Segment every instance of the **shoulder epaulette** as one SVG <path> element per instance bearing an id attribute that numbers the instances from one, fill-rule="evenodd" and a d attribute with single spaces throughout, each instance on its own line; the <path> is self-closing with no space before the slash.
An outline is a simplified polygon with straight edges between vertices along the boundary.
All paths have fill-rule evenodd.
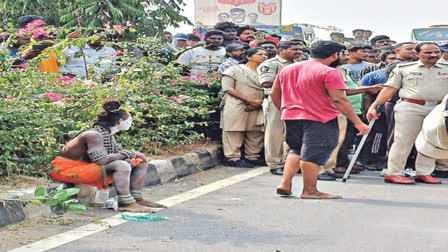
<path id="1" fill-rule="evenodd" d="M 414 65 L 418 64 L 418 61 L 414 61 L 416 62 L 407 62 L 399 63 L 398 62 L 397 67 L 401 67 Z"/>

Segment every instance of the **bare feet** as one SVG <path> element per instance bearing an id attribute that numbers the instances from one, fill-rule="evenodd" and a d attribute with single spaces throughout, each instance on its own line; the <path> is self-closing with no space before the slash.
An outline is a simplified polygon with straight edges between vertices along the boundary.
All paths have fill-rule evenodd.
<path id="1" fill-rule="evenodd" d="M 291 185 L 288 187 L 282 186 L 284 185 L 279 185 L 276 190 L 276 193 L 279 195 L 283 196 L 287 196 L 292 195 Z"/>
<path id="2" fill-rule="evenodd" d="M 342 199 L 342 196 L 335 195 L 324 193 L 317 191 L 312 191 L 310 192 L 303 192 L 301 196 L 302 199 Z"/>
<path id="3" fill-rule="evenodd" d="M 127 205 L 119 206 L 118 210 L 121 211 L 125 211 L 139 213 L 155 213 L 155 211 L 151 209 L 136 203 L 135 203 Z"/>
<path id="4" fill-rule="evenodd" d="M 146 200 L 142 199 L 144 200 L 137 201 L 136 203 L 143 206 L 147 207 L 160 208 L 167 208 L 166 206 L 153 202 Z"/>

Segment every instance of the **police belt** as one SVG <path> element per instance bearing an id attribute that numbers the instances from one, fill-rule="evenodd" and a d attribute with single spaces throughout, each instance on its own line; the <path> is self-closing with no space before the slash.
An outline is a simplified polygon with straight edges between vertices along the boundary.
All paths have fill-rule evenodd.
<path id="1" fill-rule="evenodd" d="M 417 104 L 420 105 L 425 105 L 426 103 L 426 101 L 422 100 L 411 99 L 405 98 L 400 99 L 403 101 L 405 101 L 411 103 Z M 440 100 L 439 102 L 436 103 L 439 104 L 440 104 Z"/>

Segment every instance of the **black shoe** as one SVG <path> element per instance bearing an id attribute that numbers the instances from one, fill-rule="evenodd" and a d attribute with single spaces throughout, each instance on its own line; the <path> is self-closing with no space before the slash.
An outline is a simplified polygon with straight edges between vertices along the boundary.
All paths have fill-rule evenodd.
<path id="1" fill-rule="evenodd" d="M 331 174 L 327 174 L 337 179 L 340 179 L 344 177 L 344 174 L 333 173 Z"/>
<path id="2" fill-rule="evenodd" d="M 430 174 L 434 177 L 441 178 L 448 178 L 448 171 L 442 171 L 434 170 L 432 174 Z"/>
<path id="3" fill-rule="evenodd" d="M 270 169 L 270 172 L 274 175 L 283 175 L 283 167 L 281 168 Z"/>
<path id="4" fill-rule="evenodd" d="M 365 162 L 364 164 L 364 168 L 371 171 L 380 171 L 384 169 L 386 165 L 385 162 Z"/>
<path id="5" fill-rule="evenodd" d="M 248 160 L 246 159 L 245 161 L 250 164 L 254 166 L 265 166 L 267 165 L 265 161 L 265 160 L 260 159 L 252 160 Z"/>
<path id="6" fill-rule="evenodd" d="M 336 178 L 327 173 L 322 173 L 324 174 L 320 174 L 317 179 L 319 180 L 330 181 L 336 181 Z"/>
<path id="7" fill-rule="evenodd" d="M 225 162 L 225 165 L 233 167 L 242 168 L 254 168 L 254 166 L 253 165 L 249 163 L 244 160 L 232 160 L 234 161 L 229 161 Z"/>

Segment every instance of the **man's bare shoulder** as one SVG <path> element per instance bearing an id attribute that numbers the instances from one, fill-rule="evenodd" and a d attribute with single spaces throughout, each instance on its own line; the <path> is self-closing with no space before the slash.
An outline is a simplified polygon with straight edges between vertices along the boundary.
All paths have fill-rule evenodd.
<path id="1" fill-rule="evenodd" d="M 87 130 L 85 131 L 78 136 L 85 139 L 88 141 L 102 141 L 103 139 L 103 138 L 102 134 L 97 131 L 93 130 Z"/>

